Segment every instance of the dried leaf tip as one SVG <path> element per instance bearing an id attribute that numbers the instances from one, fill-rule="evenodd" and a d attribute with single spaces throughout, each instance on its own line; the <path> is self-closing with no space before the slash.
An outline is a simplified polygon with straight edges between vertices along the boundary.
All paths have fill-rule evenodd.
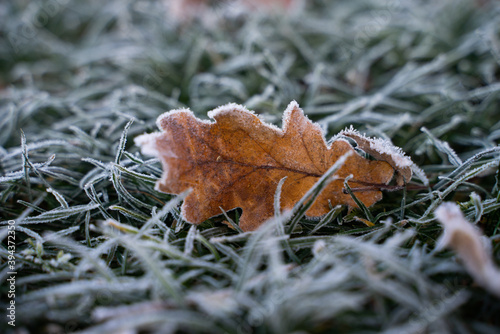
<path id="1" fill-rule="evenodd" d="M 141 147 L 141 151 L 144 155 L 158 157 L 158 150 L 156 144 L 156 137 L 160 136 L 162 134 L 158 133 L 153 133 L 151 134 L 145 133 L 143 134 L 138 136 L 134 138 L 134 144 L 137 146 Z"/>
<path id="2" fill-rule="evenodd" d="M 354 129 L 352 126 L 340 132 L 339 135 L 351 138 L 357 143 L 358 147 L 378 160 L 382 160 L 388 162 L 393 167 L 396 172 L 396 181 L 398 185 L 403 185 L 409 182 L 412 177 L 412 171 L 419 168 L 414 164 L 410 158 L 406 156 L 402 149 L 393 145 L 390 141 L 379 138 L 371 138 L 364 135 Z M 424 175 L 424 180 L 424 184 L 427 181 Z"/>
<path id="3" fill-rule="evenodd" d="M 491 255 L 491 246 L 488 239 L 480 233 L 478 229 L 465 219 L 458 205 L 450 202 L 445 202 L 438 207 L 435 211 L 435 217 L 444 226 L 444 232 L 437 243 L 436 249 L 440 250 L 446 247 L 452 248 L 463 262 L 466 269 L 475 280 L 479 284 L 500 298 L 500 271 L 494 264 Z"/>

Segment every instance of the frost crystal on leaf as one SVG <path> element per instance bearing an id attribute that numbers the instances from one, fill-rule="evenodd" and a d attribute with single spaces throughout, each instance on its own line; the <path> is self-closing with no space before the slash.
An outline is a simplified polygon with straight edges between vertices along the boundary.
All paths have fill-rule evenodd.
<path id="1" fill-rule="evenodd" d="M 425 176 L 412 161 L 409 157 L 406 156 L 402 149 L 393 145 L 390 141 L 379 138 L 371 138 L 361 134 L 351 126 L 351 127 L 340 132 L 339 135 L 351 138 L 358 144 L 359 148 L 371 155 L 377 159 L 386 161 L 394 168 L 397 174 L 396 178 L 398 185 L 402 185 L 410 181 L 412 176 L 412 170 L 416 170 L 419 175 L 419 177 L 424 183 L 428 182 Z"/>

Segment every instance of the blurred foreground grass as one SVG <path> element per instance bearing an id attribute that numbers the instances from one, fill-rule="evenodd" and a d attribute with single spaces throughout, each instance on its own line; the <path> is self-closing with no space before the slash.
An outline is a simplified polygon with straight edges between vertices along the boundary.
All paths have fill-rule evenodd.
<path id="1" fill-rule="evenodd" d="M 179 24 L 167 16 L 166 1 L 94 1 L 50 0 L 0 3 L 0 167 L 1 309 L 8 307 L 7 220 L 16 220 L 16 328 L 8 326 L 3 316 L 2 327 L 20 332 L 161 333 L 300 333 L 356 332 L 421 333 L 498 333 L 500 301 L 476 285 L 452 252 L 433 250 L 442 231 L 432 212 L 443 200 L 459 202 L 468 219 L 482 229 L 493 246 L 494 260 L 500 262 L 500 198 L 498 170 L 500 129 L 500 6 L 495 1 L 309 1 L 305 8 L 288 16 L 258 14 L 224 17 L 219 8 L 215 22 L 208 26 L 199 23 Z M 154 181 L 162 174 L 159 162 L 140 155 L 131 138 L 155 130 L 156 116 L 173 108 L 188 107 L 204 119 L 208 110 L 229 102 L 244 104 L 278 126 L 285 106 L 296 99 L 309 117 L 324 126 L 329 137 L 351 124 L 363 133 L 388 139 L 400 147 L 423 169 L 431 185 L 422 189 L 387 193 L 367 217 L 363 211 L 336 211 L 319 223 L 301 219 L 292 234 L 285 233 L 286 217 L 277 218 L 255 233 L 238 233 L 222 224 L 223 215 L 196 227 L 182 222 L 177 211 L 182 198 L 155 192 Z M 366 227 L 356 217 L 373 220 L 374 227 Z M 227 213 L 236 222 L 239 212 Z M 412 184 L 423 185 L 417 177 Z"/>

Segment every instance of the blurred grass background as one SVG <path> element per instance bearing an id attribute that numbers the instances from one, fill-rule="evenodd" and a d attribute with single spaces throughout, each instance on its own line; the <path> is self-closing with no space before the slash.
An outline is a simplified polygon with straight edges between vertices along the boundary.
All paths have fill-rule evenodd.
<path id="1" fill-rule="evenodd" d="M 482 229 L 492 245 L 494 260 L 499 263 L 500 192 L 498 171 L 500 127 L 499 95 L 500 35 L 500 7 L 496 1 L 313 0 L 287 13 L 235 11 L 233 2 L 212 2 L 208 16 L 185 22 L 169 15 L 169 1 L 84 1 L 69 0 L 1 2 L 0 6 L 0 166 L 1 308 L 7 306 L 7 220 L 17 221 L 16 329 L 8 326 L 4 318 L 0 326 L 15 333 L 252 333 L 328 333 L 332 332 L 395 333 L 498 333 L 500 301 L 475 284 L 451 251 L 434 251 L 435 242 L 442 231 L 432 212 L 443 200 L 458 202 L 469 220 Z M 239 233 L 222 224 L 223 216 L 194 227 L 180 220 L 178 208 L 182 198 L 155 192 L 153 183 L 161 174 L 160 162 L 141 155 L 132 140 L 137 134 L 154 131 L 156 116 L 173 108 L 188 107 L 203 119 L 207 111 L 230 101 L 243 104 L 280 126 L 282 112 L 291 100 L 297 100 L 307 115 L 325 128 L 329 138 L 351 124 L 363 133 L 388 139 L 405 151 L 424 171 L 431 185 L 422 189 L 387 193 L 366 217 L 364 211 L 337 210 L 318 223 L 302 219 L 291 235 L 279 227 L 290 222 L 282 217 L 253 233 Z M 376 226 L 366 227 L 359 218 L 371 220 Z M 237 223 L 238 210 L 227 213 Z M 411 185 L 424 184 L 417 177 Z"/>

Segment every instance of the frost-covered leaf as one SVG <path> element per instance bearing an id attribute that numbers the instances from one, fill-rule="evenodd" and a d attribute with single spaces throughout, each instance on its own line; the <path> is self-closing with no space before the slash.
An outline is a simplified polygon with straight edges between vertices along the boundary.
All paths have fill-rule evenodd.
<path id="1" fill-rule="evenodd" d="M 437 219 L 444 227 L 444 232 L 438 242 L 438 249 L 446 247 L 453 248 L 463 262 L 467 270 L 477 283 L 481 285 L 494 294 L 500 297 L 500 271 L 494 264 L 491 255 L 491 246 L 488 239 L 481 234 L 476 227 L 466 220 L 458 205 L 450 202 L 447 202 L 440 205 L 435 211 L 435 215 Z"/>
<path id="2" fill-rule="evenodd" d="M 296 102 L 291 102 L 285 112 L 283 118 L 283 130 L 263 122 L 257 115 L 240 105 L 228 104 L 207 113 L 215 122 L 199 120 L 188 110 L 184 109 L 171 111 L 160 116 L 156 122 L 162 132 L 142 135 L 136 138 L 135 143 L 141 146 L 144 154 L 154 155 L 162 161 L 164 172 L 162 179 L 158 181 L 156 188 L 163 192 L 176 194 L 193 187 L 193 192 L 187 196 L 182 207 L 182 216 L 188 222 L 198 224 L 213 216 L 220 214 L 220 207 L 227 210 L 239 207 L 244 210 L 239 223 L 244 231 L 253 230 L 276 213 L 273 206 L 276 189 L 281 179 L 287 178 L 281 186 L 281 210 L 291 209 L 341 156 L 354 150 L 346 140 L 339 138 L 328 146 L 321 128 L 306 118 Z M 356 208 L 357 204 L 349 194 L 343 191 L 345 179 L 351 175 L 350 186 L 365 187 L 356 194 L 357 200 L 369 207 L 383 197 L 379 189 L 390 182 L 395 170 L 403 174 L 406 181 L 411 178 L 410 160 L 401 155 L 401 162 L 384 153 L 377 156 L 387 161 L 372 161 L 352 153 L 334 175 L 334 179 L 322 192 L 305 214 L 310 217 L 317 217 L 328 213 L 333 205 L 341 204 Z"/>

